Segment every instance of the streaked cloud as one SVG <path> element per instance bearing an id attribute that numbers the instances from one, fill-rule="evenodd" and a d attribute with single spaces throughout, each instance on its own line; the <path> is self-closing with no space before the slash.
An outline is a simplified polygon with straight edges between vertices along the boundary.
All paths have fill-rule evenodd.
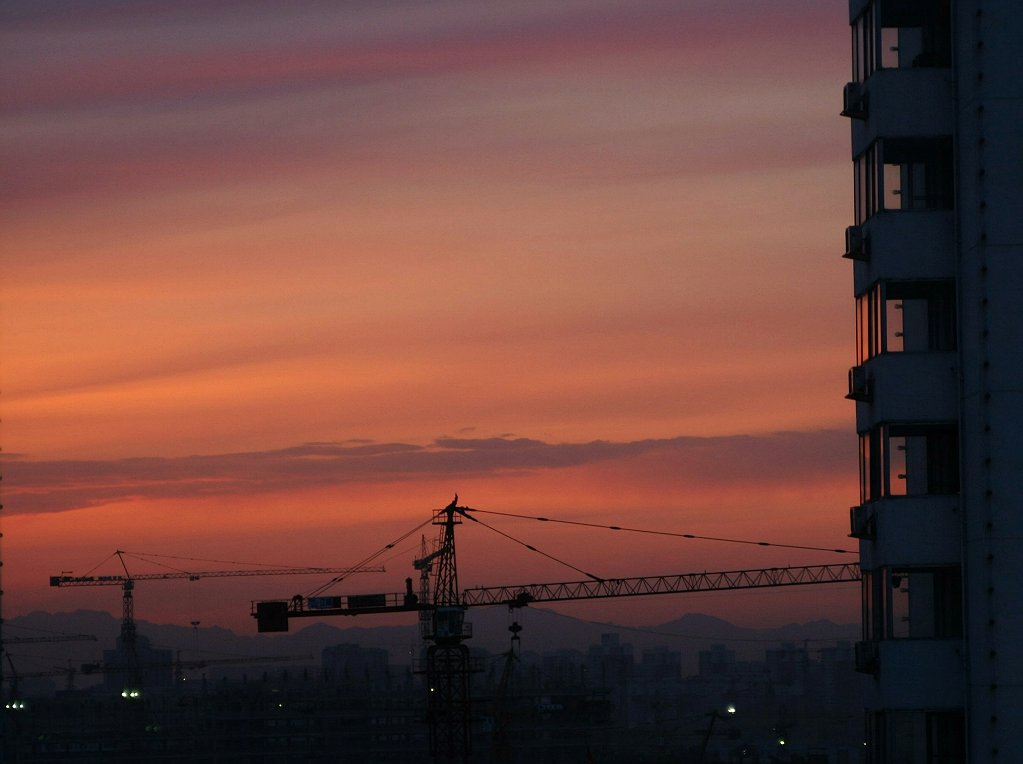
<path id="1" fill-rule="evenodd" d="M 1 22 L 11 41 L 6 56 L 11 65 L 1 81 L 7 107 L 13 109 L 203 97 L 230 98 L 258 91 L 298 88 L 493 68 L 548 66 L 611 55 L 627 58 L 680 50 L 697 62 L 751 46 L 771 46 L 771 38 L 804 30 L 803 49 L 787 51 L 784 62 L 799 61 L 820 39 L 811 33 L 830 12 L 828 4 L 802 1 L 776 2 L 767 7 L 752 3 L 645 0 L 641 2 L 519 2 L 512 4 L 476 5 L 448 1 L 424 6 L 416 2 L 342 3 L 305 0 L 286 4 L 258 2 L 136 2 L 44 3 L 24 0 L 7 3 Z M 55 55 L 41 59 L 34 54 L 49 42 Z M 268 24 L 278 28 L 273 40 L 265 35 Z"/>
<path id="2" fill-rule="evenodd" d="M 777 433 L 763 436 L 687 437 L 621 442 L 552 443 L 529 438 L 504 437 L 486 438 L 442 437 L 429 444 L 347 442 L 306 444 L 270 451 L 187 456 L 174 458 L 146 457 L 105 460 L 66 460 L 38 461 L 8 454 L 5 466 L 7 484 L 6 511 L 10 514 L 58 512 L 129 500 L 138 501 L 225 495 L 253 496 L 262 493 L 306 490 L 317 487 L 430 479 L 473 479 L 608 465 L 626 466 L 649 479 L 689 484 L 699 492 L 713 485 L 730 487 L 826 481 L 849 471 L 849 435 L 840 432 L 825 431 L 808 433 Z"/>
<path id="3" fill-rule="evenodd" d="M 227 182 L 303 172 L 310 154 L 344 160 L 348 173 L 407 174 L 410 165 L 432 175 L 471 165 L 476 172 L 541 179 L 554 175 L 584 181 L 720 172 L 722 162 L 738 170 L 757 156 L 762 166 L 823 160 L 831 147 L 818 130 L 806 129 L 797 152 L 773 142 L 770 128 L 807 103 L 805 90 L 791 88 L 786 81 L 801 78 L 806 57 L 828 42 L 815 32 L 831 9 L 808 3 L 772 3 L 770 12 L 747 3 L 654 3 L 518 3 L 468 9 L 462 4 L 383 3 L 378 6 L 343 3 L 235 4 L 97 3 L 94 9 L 8 10 L 0 79 L 7 136 L 5 194 L 9 202 L 88 192 L 92 195 Z M 737 69 L 734 61 L 753 45 L 769 47 L 755 68 Z M 729 154 L 708 150 L 710 130 Z M 800 49 L 782 42 L 790 35 L 801 36 Z M 726 94 L 738 86 L 748 89 L 740 100 Z M 676 96 L 664 100 L 667 77 Z"/>

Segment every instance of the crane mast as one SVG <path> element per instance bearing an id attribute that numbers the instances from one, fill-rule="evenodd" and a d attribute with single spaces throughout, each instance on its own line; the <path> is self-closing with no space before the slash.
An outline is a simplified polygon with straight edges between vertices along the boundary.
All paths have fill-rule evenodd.
<path id="1" fill-rule="evenodd" d="M 429 628 L 423 636 L 432 643 L 427 647 L 424 671 L 428 686 L 428 716 L 430 751 L 435 760 L 450 762 L 468 762 L 470 751 L 470 675 L 475 669 L 464 640 L 471 636 L 471 628 L 464 620 L 465 608 L 461 602 L 458 584 L 455 545 L 455 526 L 460 524 L 464 509 L 457 506 L 457 495 L 449 505 L 435 515 L 433 524 L 442 527 L 437 551 L 417 561 L 416 566 L 425 571 L 436 563 L 435 585 L 433 589 L 432 618 L 420 622 Z"/>

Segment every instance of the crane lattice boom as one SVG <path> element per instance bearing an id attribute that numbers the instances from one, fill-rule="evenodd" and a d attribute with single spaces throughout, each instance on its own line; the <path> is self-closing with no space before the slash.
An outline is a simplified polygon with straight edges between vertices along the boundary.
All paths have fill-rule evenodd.
<path id="1" fill-rule="evenodd" d="M 524 607 L 531 603 L 667 594 L 851 582 L 858 582 L 861 577 L 859 563 L 847 563 L 728 571 L 689 573 L 658 576 L 472 588 L 461 591 L 460 607 L 501 605 Z M 264 601 L 254 603 L 253 611 L 260 631 L 287 631 L 287 619 L 299 617 L 348 616 L 385 613 L 433 610 L 436 604 L 409 597 L 407 592 L 378 594 L 295 598 L 290 601 Z"/>
<path id="2" fill-rule="evenodd" d="M 122 585 L 127 581 L 186 579 L 195 581 L 204 578 L 314 574 L 357 573 L 368 572 L 385 572 L 384 566 L 347 568 L 332 567 L 278 568 L 266 568 L 247 570 L 227 570 L 194 572 L 180 571 L 123 575 L 78 576 L 62 575 L 50 577 L 50 586 L 56 587 L 69 586 L 89 586 Z"/>
<path id="3" fill-rule="evenodd" d="M 514 607 L 536 602 L 542 602 L 711 591 L 858 581 L 861 575 L 858 563 L 822 565 L 681 574 L 672 575 L 510 586 L 471 588 L 462 591 L 462 604 L 466 606 L 504 604 Z"/>
<path id="4" fill-rule="evenodd" d="M 97 636 L 90 634 L 60 634 L 48 636 L 16 637 L 4 637 L 2 645 L 17 644 L 31 644 L 57 642 L 78 641 L 97 641 Z"/>

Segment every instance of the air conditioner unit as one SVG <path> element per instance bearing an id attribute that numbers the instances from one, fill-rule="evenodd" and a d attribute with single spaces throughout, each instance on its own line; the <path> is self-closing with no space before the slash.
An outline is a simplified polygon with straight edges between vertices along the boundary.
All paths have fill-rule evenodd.
<path id="1" fill-rule="evenodd" d="M 863 119 L 867 117 L 866 100 L 866 95 L 860 82 L 848 82 L 843 89 L 843 109 L 841 113 L 842 116 L 858 119 Z"/>
<path id="2" fill-rule="evenodd" d="M 865 540 L 872 540 L 876 537 L 875 524 L 875 517 L 873 508 L 866 505 L 855 506 L 850 508 L 850 537 Z"/>
<path id="3" fill-rule="evenodd" d="M 848 378 L 848 392 L 845 398 L 857 401 L 868 401 L 871 399 L 870 382 L 865 366 L 855 366 L 849 369 Z"/>
<path id="4" fill-rule="evenodd" d="M 854 652 L 855 670 L 860 673 L 876 674 L 879 667 L 879 654 L 878 643 L 875 641 L 859 641 L 854 644 Z"/>
<path id="5" fill-rule="evenodd" d="M 845 252 L 843 257 L 850 259 L 861 261 L 869 260 L 869 238 L 865 236 L 864 231 L 862 226 L 850 226 L 846 228 L 845 237 Z"/>

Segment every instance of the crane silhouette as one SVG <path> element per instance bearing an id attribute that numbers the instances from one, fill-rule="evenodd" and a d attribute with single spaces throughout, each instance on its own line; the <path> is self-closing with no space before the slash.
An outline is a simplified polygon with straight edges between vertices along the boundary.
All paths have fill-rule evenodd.
<path id="1" fill-rule="evenodd" d="M 441 530 L 433 552 L 424 548 L 413 567 L 420 572 L 420 596 L 410 596 L 412 586 L 406 585 L 406 592 L 333 596 L 295 597 L 289 601 L 269 600 L 252 602 L 252 612 L 260 632 L 287 632 L 289 619 L 298 618 L 413 612 L 419 613 L 421 635 L 427 644 L 422 672 L 426 678 L 430 753 L 436 763 L 467 764 L 470 759 L 470 675 L 481 668 L 470 655 L 464 641 L 471 637 L 471 627 L 463 618 L 468 607 L 503 605 L 513 609 L 544 602 L 855 582 L 862 578 L 858 563 L 830 564 L 624 578 L 603 578 L 584 572 L 589 579 L 578 581 L 471 588 L 459 591 L 455 547 L 455 528 L 465 521 L 480 522 L 473 514 L 479 510 L 457 504 L 457 497 L 443 509 L 434 510 L 432 524 Z"/>
<path id="2" fill-rule="evenodd" d="M 137 581 L 189 580 L 196 581 L 206 578 L 325 574 L 339 574 L 334 580 L 340 580 L 351 574 L 366 572 L 385 572 L 383 566 L 329 567 L 276 567 L 268 566 L 260 568 L 208 570 L 168 570 L 150 573 L 131 573 L 125 560 L 126 556 L 149 562 L 149 558 L 166 556 L 162 555 L 131 553 L 117 549 L 110 557 L 117 557 L 124 574 L 100 575 L 72 575 L 64 573 L 49 578 L 50 587 L 120 586 L 122 590 L 122 614 L 119 644 L 126 661 L 123 667 L 129 691 L 141 691 L 145 666 L 140 665 L 138 653 L 138 637 L 134 611 L 134 592 Z"/>

